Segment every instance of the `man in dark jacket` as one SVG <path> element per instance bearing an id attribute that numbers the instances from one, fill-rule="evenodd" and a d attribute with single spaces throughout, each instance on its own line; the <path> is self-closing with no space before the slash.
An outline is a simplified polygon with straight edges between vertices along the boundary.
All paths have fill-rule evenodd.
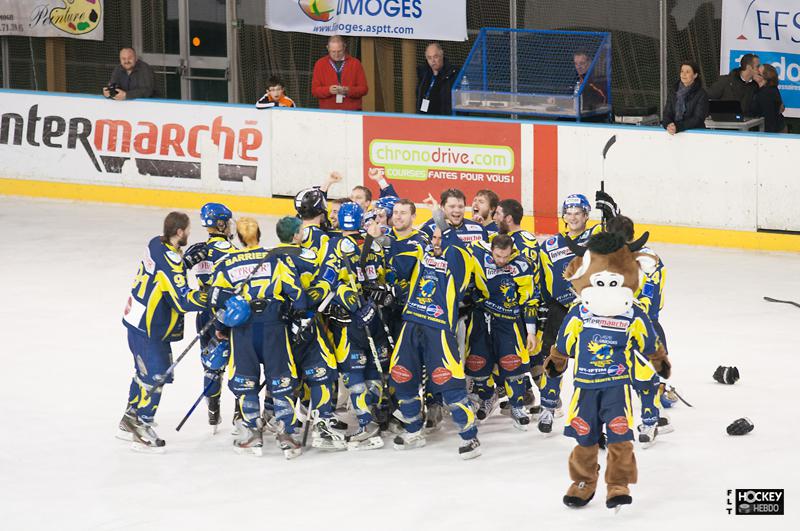
<path id="1" fill-rule="evenodd" d="M 123 48 L 120 52 L 120 65 L 116 66 L 113 72 L 108 86 L 103 88 L 103 95 L 108 98 L 119 100 L 154 97 L 154 74 L 151 66 L 138 58 L 133 48 Z"/>
<path id="2" fill-rule="evenodd" d="M 451 65 L 445 60 L 443 50 L 438 43 L 432 43 L 427 46 L 425 53 L 427 64 L 418 67 L 418 78 L 416 108 L 417 113 L 432 115 L 450 115 L 452 111 L 451 90 L 459 69 Z"/>
<path id="3" fill-rule="evenodd" d="M 740 61 L 740 67 L 733 70 L 728 74 L 719 78 L 708 90 L 708 95 L 710 99 L 724 100 L 735 100 L 740 101 L 743 113 L 749 113 L 753 96 L 758 89 L 757 80 L 760 76 L 758 72 L 760 61 L 759 56 L 752 54 L 744 54 Z"/>

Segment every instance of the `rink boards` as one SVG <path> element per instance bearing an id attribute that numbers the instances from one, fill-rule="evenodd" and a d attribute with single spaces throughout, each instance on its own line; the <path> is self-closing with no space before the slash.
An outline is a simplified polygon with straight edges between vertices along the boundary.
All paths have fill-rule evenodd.
<path id="1" fill-rule="evenodd" d="M 590 199 L 602 181 L 624 211 L 657 241 L 745 248 L 800 251 L 800 235 L 762 231 L 800 231 L 800 218 L 794 215 L 800 192 L 800 140 L 799 136 L 701 131 L 670 136 L 659 128 L 460 118 L 421 118 L 404 115 L 338 112 L 296 109 L 257 111 L 252 106 L 152 100 L 117 102 L 98 97 L 22 91 L 0 91 L 0 194 L 32 196 L 193 209 L 210 200 L 224 201 L 236 211 L 278 215 L 293 213 L 290 197 L 302 188 L 317 185 L 328 172 L 338 169 L 345 181 L 330 188 L 330 197 L 344 196 L 358 183 L 376 188 L 365 176 L 370 167 L 382 168 L 399 193 L 417 202 L 450 186 L 462 189 L 470 199 L 478 189 L 490 188 L 503 198 L 514 197 L 524 205 L 527 227 L 543 234 L 557 231 L 560 202 L 568 193 L 585 193 Z M 617 138 L 603 162 L 602 150 L 612 136 Z"/>

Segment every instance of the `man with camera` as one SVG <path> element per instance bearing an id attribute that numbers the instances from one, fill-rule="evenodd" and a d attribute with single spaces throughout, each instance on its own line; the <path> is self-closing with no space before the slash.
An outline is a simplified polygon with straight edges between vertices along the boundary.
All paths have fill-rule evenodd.
<path id="1" fill-rule="evenodd" d="M 138 58 L 133 48 L 123 48 L 120 52 L 120 64 L 114 70 L 107 86 L 103 88 L 103 95 L 110 99 L 121 100 L 152 97 L 154 93 L 154 74 L 151 66 Z"/>

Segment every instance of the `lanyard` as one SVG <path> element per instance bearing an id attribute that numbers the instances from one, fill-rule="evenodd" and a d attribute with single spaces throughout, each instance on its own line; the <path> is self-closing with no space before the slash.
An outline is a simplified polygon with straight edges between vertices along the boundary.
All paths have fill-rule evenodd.
<path id="1" fill-rule="evenodd" d="M 345 64 L 345 61 L 343 60 L 340 67 L 339 65 L 338 69 L 336 65 L 332 60 L 329 60 L 330 63 L 332 67 L 335 71 L 337 75 L 337 79 L 340 84 L 342 81 L 342 72 L 344 68 Z"/>
<path id="2" fill-rule="evenodd" d="M 430 94 L 433 87 L 436 81 L 438 74 L 433 74 L 432 77 L 430 84 L 428 87 L 426 93 L 425 91 L 424 99 L 429 99 Z"/>

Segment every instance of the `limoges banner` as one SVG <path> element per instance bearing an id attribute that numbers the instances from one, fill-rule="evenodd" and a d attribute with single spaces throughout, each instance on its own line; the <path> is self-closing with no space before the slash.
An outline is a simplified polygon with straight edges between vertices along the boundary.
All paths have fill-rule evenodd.
<path id="1" fill-rule="evenodd" d="M 756 53 L 762 62 L 771 64 L 776 68 L 779 79 L 779 88 L 786 109 L 784 116 L 800 117 L 800 0 L 725 0 L 723 4 L 720 73 L 726 74 L 738 66 L 741 56 L 747 53 Z"/>
<path id="2" fill-rule="evenodd" d="M 464 192 L 470 203 L 478 190 L 490 188 L 502 198 L 521 199 L 520 159 L 521 127 L 519 123 L 507 122 L 472 122 L 460 120 L 392 117 L 364 115 L 363 122 L 364 162 L 365 176 L 372 167 L 383 170 L 384 176 L 396 189 L 399 195 L 420 203 L 431 193 L 436 199 L 445 188 L 458 188 Z M 378 189 L 374 181 L 366 179 L 364 183 L 377 197 Z"/>
<path id="3" fill-rule="evenodd" d="M 103 16 L 104 12 L 104 0 L 39 0 L 35 1 L 19 0 L 0 0 L 0 36 L 53 37 L 64 37 L 88 40 L 104 40 Z"/>
<path id="4" fill-rule="evenodd" d="M 266 0 L 266 26 L 276 30 L 331 35 L 375 37 L 387 37 L 428 40 L 457 41 L 467 41 L 466 0 Z"/>

